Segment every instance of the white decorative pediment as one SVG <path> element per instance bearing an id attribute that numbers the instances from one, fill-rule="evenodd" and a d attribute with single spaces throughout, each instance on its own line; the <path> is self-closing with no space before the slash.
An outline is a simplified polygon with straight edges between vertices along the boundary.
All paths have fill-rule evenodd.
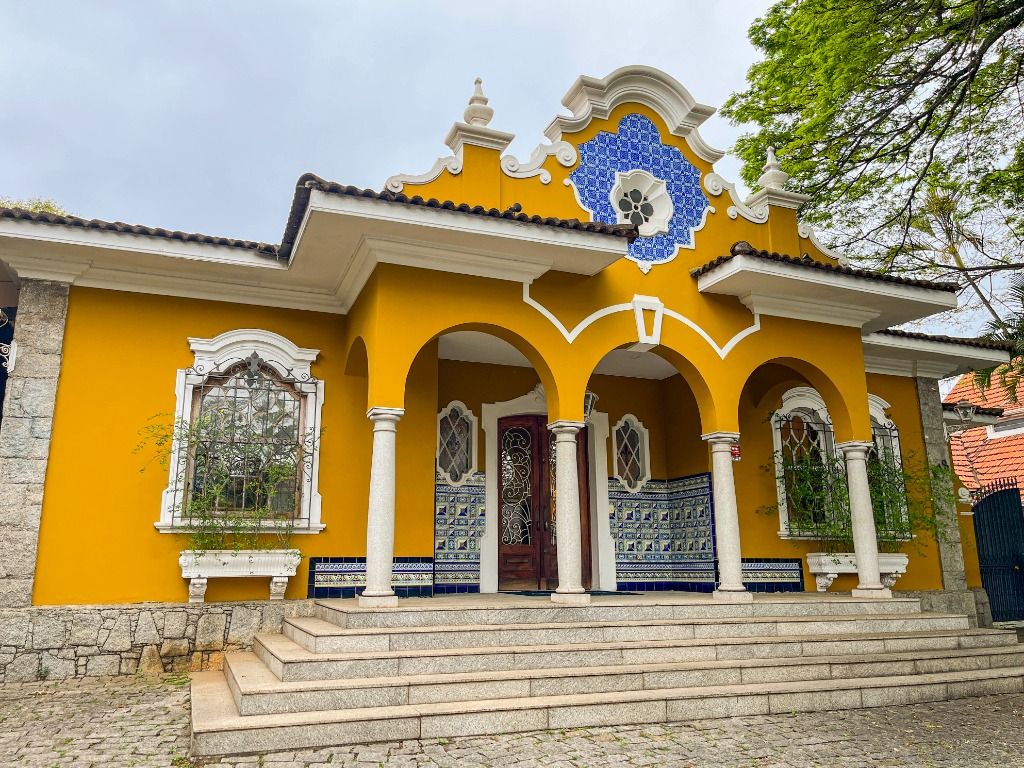
<path id="1" fill-rule="evenodd" d="M 629 65 L 618 69 L 602 79 L 586 76 L 579 77 L 563 98 L 561 103 L 571 111 L 571 116 L 557 116 L 544 131 L 551 142 L 560 141 L 565 133 L 574 133 L 584 128 L 594 119 L 606 119 L 615 108 L 624 103 L 642 104 L 654 110 L 664 120 L 672 134 L 684 138 L 696 155 L 712 164 L 724 156 L 724 152 L 711 147 L 698 133 L 698 127 L 715 112 L 715 108 L 697 102 L 686 88 L 668 74 L 649 66 Z"/>
<path id="2" fill-rule="evenodd" d="M 559 164 L 565 167 L 570 167 L 578 161 L 578 154 L 574 145 L 564 141 L 559 141 L 552 143 L 538 145 L 524 164 L 512 155 L 506 155 L 501 158 L 501 167 L 505 175 L 514 178 L 528 178 L 537 176 L 542 184 L 549 184 L 552 178 L 550 172 L 544 169 L 543 165 L 549 157 L 554 156 Z"/>

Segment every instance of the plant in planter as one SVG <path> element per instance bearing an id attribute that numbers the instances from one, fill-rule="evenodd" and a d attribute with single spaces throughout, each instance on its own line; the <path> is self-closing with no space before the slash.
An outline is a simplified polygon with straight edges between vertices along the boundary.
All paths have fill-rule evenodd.
<path id="1" fill-rule="evenodd" d="M 146 428 L 140 448 L 151 444 L 162 466 L 172 465 L 174 530 L 186 534 L 188 545 L 179 558 L 182 576 L 189 579 L 190 602 L 202 602 L 209 577 L 265 576 L 271 578 L 270 599 L 282 599 L 289 577 L 294 575 L 302 555 L 290 546 L 317 438 L 300 430 L 298 411 L 285 388 L 270 385 L 255 362 L 232 377 L 214 383 L 214 396 L 198 397 L 191 419 L 170 423 L 157 421 Z"/>

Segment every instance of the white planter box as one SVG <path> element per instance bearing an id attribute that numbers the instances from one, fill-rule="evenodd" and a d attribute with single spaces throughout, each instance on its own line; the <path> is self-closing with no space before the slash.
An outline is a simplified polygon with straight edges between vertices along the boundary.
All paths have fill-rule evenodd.
<path id="1" fill-rule="evenodd" d="M 808 570 L 816 577 L 817 591 L 825 592 L 839 574 L 857 574 L 856 554 L 852 553 L 807 553 Z M 907 555 L 902 553 L 878 553 L 879 569 L 883 586 L 890 589 L 906 571 L 909 559 Z"/>
<path id="2" fill-rule="evenodd" d="M 204 603 L 208 578 L 270 577 L 270 600 L 283 599 L 289 577 L 294 576 L 301 559 L 301 553 L 295 549 L 277 550 L 185 550 L 180 553 L 179 562 L 182 577 L 189 579 L 189 603 Z"/>

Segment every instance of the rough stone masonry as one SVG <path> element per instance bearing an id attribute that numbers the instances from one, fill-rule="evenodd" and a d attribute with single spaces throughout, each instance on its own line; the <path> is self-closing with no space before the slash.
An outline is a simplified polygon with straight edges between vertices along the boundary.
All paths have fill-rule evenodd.
<path id="1" fill-rule="evenodd" d="M 312 615 L 312 602 L 307 600 L 202 604 L 143 603 L 134 605 L 43 607 L 0 609 L 0 683 L 93 676 L 124 675 L 144 672 L 153 673 L 220 668 L 224 651 L 250 648 L 256 632 L 278 631 L 285 616 Z"/>

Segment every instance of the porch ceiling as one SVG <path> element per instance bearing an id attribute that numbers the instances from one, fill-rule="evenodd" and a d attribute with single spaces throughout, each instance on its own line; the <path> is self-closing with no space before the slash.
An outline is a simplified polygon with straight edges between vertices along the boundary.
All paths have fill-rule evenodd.
<path id="1" fill-rule="evenodd" d="M 487 334 L 473 331 L 457 331 L 439 337 L 439 359 L 513 366 L 520 367 L 532 367 L 527 358 L 509 343 Z M 672 377 L 678 372 L 668 362 L 654 354 L 627 350 L 612 350 L 596 367 L 594 374 L 632 378 L 660 380 Z"/>

